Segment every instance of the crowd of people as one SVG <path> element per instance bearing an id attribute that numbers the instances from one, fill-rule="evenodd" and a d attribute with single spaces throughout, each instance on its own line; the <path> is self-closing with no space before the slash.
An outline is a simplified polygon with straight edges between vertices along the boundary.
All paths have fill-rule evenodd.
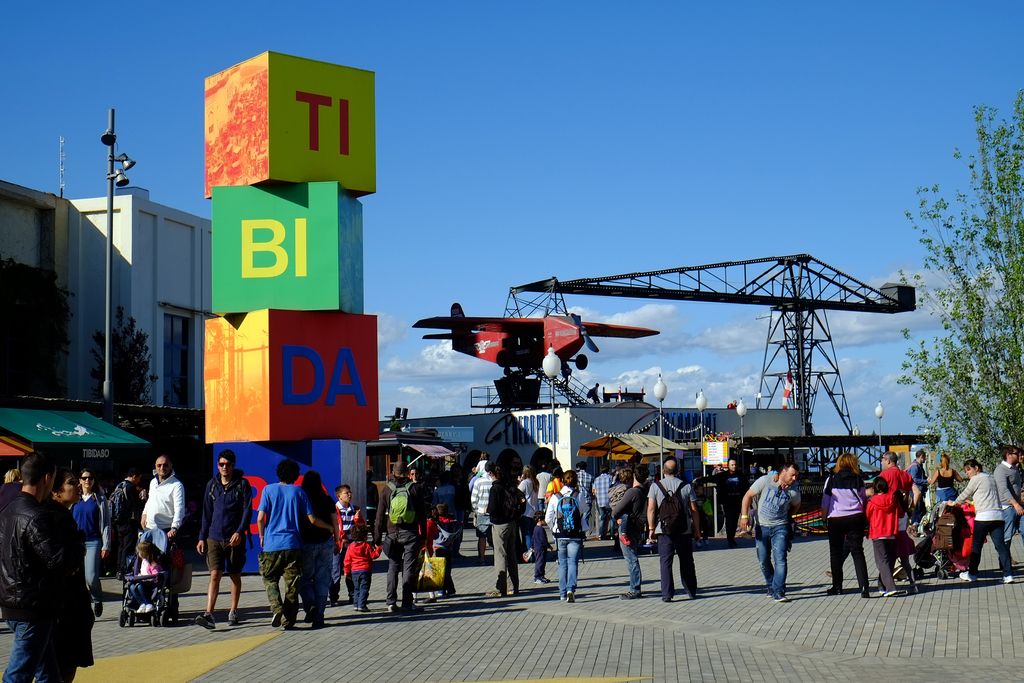
<path id="1" fill-rule="evenodd" d="M 494 464 L 485 454 L 469 472 L 458 466 L 428 475 L 399 461 L 380 491 L 369 477 L 365 509 L 353 503 L 352 487 L 343 483 L 329 496 L 318 471 L 301 472 L 298 463 L 284 459 L 277 467 L 278 482 L 265 487 L 255 511 L 260 547 L 258 562 L 274 627 L 295 628 L 301 608 L 312 629 L 323 627 L 327 608 L 343 602 L 366 613 L 375 560 L 384 555 L 387 563 L 385 609 L 392 613 L 417 613 L 426 605 L 457 594 L 451 565 L 460 555 L 467 526 L 475 533 L 477 562 L 493 566 L 493 586 L 484 596 L 497 599 L 521 593 L 519 563 L 532 563 L 534 585 L 553 583 L 546 573 L 551 550 L 557 561 L 558 599 L 573 604 L 580 591 L 579 565 L 586 541 L 611 539 L 624 560 L 625 589 L 620 598 L 632 600 L 645 596 L 639 554 L 646 549 L 659 555 L 660 599 L 671 603 L 678 595 L 674 565 L 678 562 L 680 592 L 692 601 L 700 594 L 693 553 L 705 536 L 713 535 L 709 502 L 720 504 L 728 546 L 735 546 L 737 534 L 752 534 L 767 596 L 785 604 L 788 557 L 796 534 L 793 518 L 802 505 L 798 466 L 790 461 L 766 473 L 742 473 L 735 459 L 709 477 L 686 482 L 675 457 L 658 464 L 654 477 L 646 465 L 601 466 L 594 477 L 584 460 L 565 472 L 556 462 L 524 467 Z M 119 578 L 163 572 L 151 533 L 162 534 L 173 546 L 186 518 L 185 492 L 166 453 L 156 459 L 153 479 L 144 487 L 140 471 L 131 468 L 107 495 L 88 467 L 76 473 L 60 468 L 41 454 L 32 454 L 6 476 L 0 495 L 0 608 L 16 638 L 4 680 L 72 681 L 78 667 L 92 665 L 91 629 L 103 610 L 100 566 L 115 548 Z M 1014 582 L 1009 546 L 1024 514 L 1019 447 L 1002 446 L 1002 461 L 990 475 L 976 459 L 965 461 L 963 478 L 944 457 L 930 474 L 922 451 L 905 471 L 894 452 L 883 454 L 879 476 L 867 478 L 854 454 L 842 454 L 824 484 L 820 510 L 827 523 L 830 585 L 827 596 L 844 593 L 844 561 L 852 556 L 858 591 L 864 597 L 892 597 L 919 592 L 911 561 L 915 548 L 913 536 L 926 511 L 926 492 L 935 485 L 935 505 L 973 504 L 973 537 L 968 566 L 959 579 L 976 582 L 983 543 L 989 538 L 998 554 L 1003 583 Z M 216 474 L 203 489 L 196 549 L 209 568 L 206 606 L 193 622 L 206 629 L 216 629 L 215 609 L 225 573 L 231 582 L 227 623 L 240 624 L 239 602 L 253 513 L 253 491 L 229 449 L 219 453 Z M 144 614 L 153 594 L 133 583 L 123 598 Z M 873 593 L 864 548 L 865 538 L 871 542 L 879 590 Z M 423 591 L 421 568 L 444 568 L 429 590 Z M 896 575 L 909 582 L 908 590 L 898 589 Z"/>

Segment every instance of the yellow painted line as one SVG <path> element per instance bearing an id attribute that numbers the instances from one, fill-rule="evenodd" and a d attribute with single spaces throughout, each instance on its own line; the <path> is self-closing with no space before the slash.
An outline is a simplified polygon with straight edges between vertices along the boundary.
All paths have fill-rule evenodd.
<path id="1" fill-rule="evenodd" d="M 637 681 L 653 680 L 648 676 L 618 676 L 616 677 L 574 677 L 523 679 L 512 679 L 488 681 L 478 681 L 474 683 L 631 683 Z"/>
<path id="2" fill-rule="evenodd" d="M 137 683 L 161 683 L 184 682 L 194 679 L 259 646 L 280 634 L 270 633 L 263 635 L 214 641 L 195 645 L 147 651 L 135 654 L 97 659 L 93 667 L 79 669 L 75 680 L 84 683 L 108 683 L 112 680 L 122 680 Z"/>

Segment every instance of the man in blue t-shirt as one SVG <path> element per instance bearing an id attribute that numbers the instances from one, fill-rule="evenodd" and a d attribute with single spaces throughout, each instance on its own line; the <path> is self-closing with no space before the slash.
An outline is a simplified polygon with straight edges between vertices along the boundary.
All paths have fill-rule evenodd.
<path id="1" fill-rule="evenodd" d="M 266 486 L 263 491 L 258 509 L 257 523 L 262 551 L 259 555 L 259 567 L 264 583 L 273 617 L 271 624 L 275 628 L 283 625 L 285 629 L 293 629 L 298 609 L 298 592 L 301 575 L 301 548 L 300 521 L 303 516 L 314 526 L 334 532 L 334 528 L 315 516 L 309 499 L 301 488 L 293 485 L 299 475 L 299 465 L 293 460 L 284 460 L 277 465 L 276 472 L 280 483 Z M 279 582 L 283 577 L 285 585 L 285 593 L 282 601 Z"/>

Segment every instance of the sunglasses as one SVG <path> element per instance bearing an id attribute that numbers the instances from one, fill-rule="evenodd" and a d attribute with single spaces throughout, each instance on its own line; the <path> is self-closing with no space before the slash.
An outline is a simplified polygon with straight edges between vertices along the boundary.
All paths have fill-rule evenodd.
<path id="1" fill-rule="evenodd" d="M 218 462 L 218 467 L 231 467 L 232 465 L 231 463 L 227 462 Z"/>
<path id="2" fill-rule="evenodd" d="M 83 481 L 90 481 L 94 480 L 94 477 L 90 476 L 82 476 L 79 478 Z"/>
<path id="3" fill-rule="evenodd" d="M 168 464 L 156 464 L 155 467 L 158 468 L 168 468 L 171 466 Z"/>

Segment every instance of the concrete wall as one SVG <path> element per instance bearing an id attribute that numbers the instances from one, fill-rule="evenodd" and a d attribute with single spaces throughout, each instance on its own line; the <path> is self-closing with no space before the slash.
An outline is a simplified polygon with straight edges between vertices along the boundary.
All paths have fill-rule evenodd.
<path id="1" fill-rule="evenodd" d="M 204 320 L 210 309 L 210 221 L 151 201 L 148 191 L 127 187 L 127 191 L 114 197 L 114 307 L 121 305 L 149 337 L 152 373 L 159 376 L 153 387 L 151 401 L 162 405 L 164 396 L 164 314 L 172 314 L 190 319 L 190 365 L 188 407 L 203 407 L 202 362 Z M 93 382 L 88 374 L 94 363 L 91 354 L 93 333 L 104 326 L 104 300 L 106 229 L 106 197 L 73 200 L 69 220 L 68 257 L 69 287 L 73 292 L 68 391 L 71 398 L 92 398 Z"/>

